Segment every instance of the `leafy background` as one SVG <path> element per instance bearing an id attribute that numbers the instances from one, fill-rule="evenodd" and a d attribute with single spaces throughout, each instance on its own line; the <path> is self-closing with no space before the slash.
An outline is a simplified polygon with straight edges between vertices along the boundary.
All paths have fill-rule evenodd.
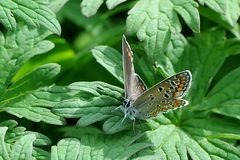
<path id="1" fill-rule="evenodd" d="M 66 159 L 70 160 L 79 159 L 158 159 L 229 160 L 240 159 L 240 83 L 240 68 L 239 64 L 240 56 L 240 30 L 238 20 L 240 14 L 239 1 L 235 0 L 228 1 L 222 0 L 136 0 L 132 1 L 122 0 L 51 0 L 22 0 L 6 0 L 0 2 L 0 71 L 0 159 L 22 159 L 27 160 Z M 129 119 L 121 123 L 122 112 L 110 112 L 123 102 L 123 75 L 121 59 L 121 38 L 124 33 L 127 37 L 134 52 L 134 63 L 137 71 L 149 87 L 163 79 L 177 72 L 188 69 L 193 73 L 193 79 L 192 86 L 186 98 L 191 103 L 187 107 L 144 121 L 137 121 L 135 133 L 132 128 L 132 123 Z"/>

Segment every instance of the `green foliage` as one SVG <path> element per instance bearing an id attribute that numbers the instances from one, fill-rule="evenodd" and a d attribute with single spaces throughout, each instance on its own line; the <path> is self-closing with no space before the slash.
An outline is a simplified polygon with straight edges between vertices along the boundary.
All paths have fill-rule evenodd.
<path id="1" fill-rule="evenodd" d="M 17 28 L 17 24 L 16 19 L 13 17 L 16 16 L 24 22 L 29 25 L 31 25 L 37 27 L 42 26 L 53 32 L 53 33 L 60 34 L 61 30 L 59 22 L 56 20 L 54 12 L 49 8 L 48 4 L 43 1 L 35 1 L 37 2 L 31 1 L 6 0 L 0 2 L 0 12 L 1 18 L 0 16 L 0 21 L 6 28 L 10 30 L 14 30 Z"/>
<path id="2" fill-rule="evenodd" d="M 240 160 L 239 142 L 240 138 L 240 83 L 240 68 L 239 64 L 240 42 L 240 32 L 238 20 L 240 14 L 239 1 L 235 0 L 228 1 L 222 0 L 144 0 L 128 1 L 124 0 L 68 1 L 55 0 L 51 1 L 45 0 L 32 1 L 28 0 L 6 0 L 0 2 L 0 58 L 0 159 L 38 159 L 42 160 L 53 159 L 133 159 L 137 160 L 148 159 L 181 159 L 206 160 L 210 159 L 227 160 Z M 121 105 L 124 98 L 121 47 L 121 36 L 126 35 L 134 53 L 134 63 L 136 71 L 150 87 L 166 77 L 183 70 L 189 69 L 193 76 L 192 86 L 186 97 L 190 104 L 186 107 L 145 120 L 137 120 L 133 131 L 133 122 L 128 119 L 122 122 L 123 114 L 120 110 L 112 111 L 117 107 Z M 57 37 L 63 28 L 62 37 Z"/>

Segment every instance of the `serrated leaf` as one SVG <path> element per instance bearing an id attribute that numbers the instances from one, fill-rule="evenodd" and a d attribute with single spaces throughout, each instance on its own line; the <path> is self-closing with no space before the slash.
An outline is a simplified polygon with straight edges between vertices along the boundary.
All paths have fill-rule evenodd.
<path id="1" fill-rule="evenodd" d="M 36 55 L 41 54 L 53 48 L 54 45 L 49 41 L 42 40 L 45 38 L 50 34 L 45 32 L 35 30 L 35 29 L 32 30 L 25 26 L 20 26 L 13 32 L 8 32 L 4 35 L 1 31 L 0 34 L 1 43 L 0 41 L 1 50 L 1 53 L 0 68 L 2 72 L 2 75 L 0 79 L 0 93 L 4 91 L 11 82 L 11 80 L 18 70 L 25 62 L 31 58 Z M 44 48 L 40 47 L 44 46 Z"/>
<path id="2" fill-rule="evenodd" d="M 1 98 L 2 102 L 0 103 L 2 108 L 8 112 L 15 115 L 19 117 L 24 117 L 33 121 L 39 122 L 40 121 L 44 121 L 48 123 L 56 124 L 60 124 L 59 125 L 64 123 L 64 119 L 51 113 L 50 109 L 39 106 L 48 106 L 50 102 L 45 102 L 36 96 L 37 91 L 34 90 L 37 89 L 42 86 L 46 85 L 45 83 L 55 77 L 57 73 L 58 74 L 60 70 L 60 66 L 55 64 L 48 64 L 38 68 L 15 83 L 3 94 Z M 18 93 L 21 92 L 21 94 Z M 11 98 L 14 97 L 14 99 Z M 54 103 L 51 104 L 54 105 Z"/>
<path id="3" fill-rule="evenodd" d="M 29 159 L 31 156 L 30 160 L 35 158 L 43 160 L 47 160 L 49 156 L 49 153 L 39 148 L 35 147 L 33 147 L 33 145 L 40 146 L 45 146 L 50 144 L 51 140 L 47 137 L 46 136 L 36 132 L 26 131 L 25 132 L 25 128 L 20 126 L 16 126 L 16 121 L 12 120 L 8 120 L 6 121 L 0 122 L 0 133 L 1 131 L 0 142 L 0 156 L 5 156 L 4 160 L 5 159 Z M 8 155 L 9 153 L 8 158 L 6 157 L 5 153 L 1 153 L 1 152 L 5 150 L 6 148 Z M 1 126 L 5 126 L 4 125 L 8 126 L 10 125 L 11 127 L 7 129 L 7 127 L 1 127 Z M 32 155 L 31 153 L 33 151 Z"/>
<path id="4" fill-rule="evenodd" d="M 116 107 L 114 106 L 120 105 L 121 101 L 118 100 L 122 97 L 123 90 L 115 86 L 110 85 L 102 82 L 77 82 L 72 84 L 71 84 L 67 87 L 69 90 L 68 94 L 72 96 L 68 100 L 62 101 L 56 105 L 53 109 L 53 112 L 58 115 L 65 117 L 72 118 L 80 118 L 77 124 L 81 126 L 85 126 L 98 121 L 105 119 L 109 117 L 114 113 L 110 112 Z"/>
<path id="5" fill-rule="evenodd" d="M 95 14 L 104 1 L 102 0 L 84 0 L 81 2 L 81 6 L 80 4 L 82 14 L 86 16 L 87 17 L 89 17 Z"/>
<path id="6" fill-rule="evenodd" d="M 97 61 L 100 64 L 107 70 L 118 80 L 122 83 L 123 83 L 123 69 L 121 61 L 122 63 L 122 58 L 120 53 L 114 49 L 106 46 L 97 46 L 92 49 L 92 53 L 94 57 Z"/>
<path id="7" fill-rule="evenodd" d="M 54 33 L 59 34 L 61 33 L 60 23 L 56 20 L 55 15 L 48 7 L 49 6 L 43 3 L 39 3 L 38 1 L 18 1 L 6 0 L 0 2 L 0 13 L 2 13 L 0 17 L 0 21 L 6 28 L 10 30 L 14 30 L 17 28 L 16 23 L 16 21 L 14 17 L 15 15 L 23 21 L 29 25 L 31 25 L 37 27 L 42 26 Z"/>
<path id="8" fill-rule="evenodd" d="M 157 69 L 160 73 L 166 77 L 168 77 L 175 74 L 177 72 L 174 67 L 179 61 L 179 60 L 184 52 L 184 49 L 187 44 L 187 41 L 183 35 L 179 33 L 178 33 L 171 35 L 171 39 L 167 47 L 166 52 L 163 53 L 156 56 L 156 59 L 154 59 L 158 62 L 155 64 Z"/>
<path id="9" fill-rule="evenodd" d="M 187 127 L 185 131 L 185 125 L 188 126 L 187 124 L 182 124 L 180 128 L 176 126 L 172 125 L 160 125 L 156 130 L 152 131 L 146 131 L 146 139 L 150 141 L 153 145 L 151 151 L 145 150 L 138 152 L 139 157 L 145 156 L 149 156 L 153 154 L 158 156 L 159 159 L 187 159 L 188 155 L 193 159 L 207 160 L 208 158 L 209 160 L 213 157 L 220 159 L 224 159 L 228 160 L 233 159 L 239 159 L 240 155 L 237 148 L 221 140 L 212 138 L 207 138 L 204 136 L 205 132 L 204 127 L 205 129 L 204 123 L 202 123 L 203 128 L 201 129 L 195 126 L 192 130 L 187 129 Z M 193 119 L 188 121 L 194 125 L 198 125 Z M 215 130 L 213 125 L 210 126 L 213 129 L 207 128 L 213 131 Z M 196 131 L 193 129 L 199 129 Z M 202 119 L 206 122 L 207 120 Z"/>
<path id="10" fill-rule="evenodd" d="M 136 34 L 140 41 L 144 41 L 144 46 L 148 55 L 152 56 L 155 55 L 155 57 L 165 51 L 171 38 L 171 33 L 180 32 L 181 30 L 181 25 L 177 16 L 177 13 L 180 14 L 185 21 L 192 30 L 199 33 L 200 25 L 200 21 L 198 12 L 197 7 L 197 3 L 193 1 L 181 0 L 183 1 L 173 0 L 170 1 L 166 0 L 158 0 L 146 1 L 142 0 L 137 2 L 135 6 L 129 11 L 129 15 L 127 19 L 127 32 L 130 34 Z"/>
<path id="11" fill-rule="evenodd" d="M 214 22 L 215 22 L 224 27 L 234 34 L 235 36 L 239 37 L 239 25 L 237 24 L 237 20 L 238 20 L 240 13 L 240 9 L 237 0 L 229 1 L 224 1 L 220 0 L 217 2 L 223 4 L 221 3 L 225 3 L 225 11 L 223 13 L 216 11 L 218 12 L 214 12 L 219 8 L 215 6 L 214 8 L 209 6 L 211 9 L 205 7 L 201 7 L 199 8 L 200 12 L 201 15 L 209 19 Z"/>
<path id="12" fill-rule="evenodd" d="M 128 0 L 107 0 L 106 3 L 107 6 L 109 10 L 112 9 L 118 5 Z"/>
<path id="13" fill-rule="evenodd" d="M 27 135 L 26 135 L 22 137 L 17 141 L 14 144 L 12 149 L 11 158 L 13 160 L 23 159 L 26 160 L 31 160 L 32 158 L 33 143 L 36 138 L 34 134 L 29 134 Z"/>
<path id="14" fill-rule="evenodd" d="M 199 0 L 199 3 L 202 5 L 206 4 L 207 6 L 216 12 L 220 13 L 220 14 L 224 15 L 226 11 L 228 1 L 222 0 Z"/>
<path id="15" fill-rule="evenodd" d="M 150 145 L 147 143 L 135 143 L 136 139 L 135 137 L 128 136 L 124 135 L 120 136 L 104 137 L 101 136 L 83 135 L 80 141 L 77 139 L 70 138 L 62 139 L 62 140 L 58 142 L 57 146 L 53 146 L 52 148 L 51 157 L 53 159 L 76 159 L 77 157 L 81 159 L 101 160 L 102 159 L 126 159 L 130 158 L 133 154 L 144 148 L 148 147 Z"/>
<path id="16" fill-rule="evenodd" d="M 0 40 L 1 38 L 0 47 L 1 53 L 0 68 L 3 74 L 0 79 L 0 94 L 1 92 L 0 101 L 0 107 L 1 109 L 19 117 L 24 117 L 31 120 L 36 122 L 43 121 L 48 123 L 61 125 L 65 123 L 65 120 L 63 118 L 52 113 L 50 109 L 53 106 L 62 99 L 65 98 L 58 92 L 52 92 L 51 87 L 44 91 L 44 87 L 48 85 L 52 80 L 60 71 L 60 66 L 56 64 L 49 64 L 41 66 L 26 75 L 19 76 L 21 77 L 14 81 L 13 78 L 19 69 L 24 63 L 35 55 L 42 54 L 52 49 L 54 45 L 50 41 L 42 40 L 51 34 L 45 31 L 33 29 L 29 29 L 25 26 L 19 25 L 17 29 L 13 32 L 8 32 L 4 35 L 0 32 Z"/>
<path id="17" fill-rule="evenodd" d="M 67 0 L 52 0 L 48 2 L 50 3 L 49 6 L 50 4 L 49 8 L 56 13 L 69 1 Z"/>
<path id="18" fill-rule="evenodd" d="M 238 0 L 234 0 L 230 1 L 226 1 L 227 3 L 227 7 L 226 12 L 224 18 L 228 21 L 231 26 L 234 26 L 237 22 L 238 19 L 240 15 L 240 9 Z"/>
<path id="19" fill-rule="evenodd" d="M 33 147 L 33 154 L 32 152 L 33 157 L 34 157 L 38 160 L 49 160 L 50 158 L 50 153 L 46 151 L 39 148 Z"/>
<path id="20" fill-rule="evenodd" d="M 4 141 L 5 136 L 7 129 L 7 127 L 0 127 L 0 159 L 6 160 L 10 160 L 10 158 L 8 154 L 6 145 Z"/>
<path id="21" fill-rule="evenodd" d="M 52 142 L 48 137 L 42 134 L 37 132 L 27 131 L 26 130 L 25 134 L 34 134 L 36 137 L 36 139 L 33 144 L 35 145 L 33 146 L 43 146 L 50 145 Z"/>

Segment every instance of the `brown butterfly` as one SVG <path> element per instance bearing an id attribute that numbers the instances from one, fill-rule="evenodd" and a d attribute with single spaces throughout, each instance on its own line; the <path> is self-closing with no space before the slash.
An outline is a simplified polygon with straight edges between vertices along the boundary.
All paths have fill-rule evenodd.
<path id="1" fill-rule="evenodd" d="M 187 93 L 191 85 L 192 77 L 191 72 L 187 70 L 183 71 L 172 76 L 160 82 L 149 89 L 148 90 L 146 86 L 140 76 L 136 74 L 134 69 L 133 62 L 133 54 L 129 45 L 124 35 L 123 34 L 122 40 L 123 62 L 124 77 L 125 99 L 122 105 L 116 108 L 122 110 L 124 114 L 123 121 L 127 117 L 132 120 L 134 120 L 137 118 L 142 119 L 146 119 L 152 117 L 156 117 L 160 113 L 168 112 L 169 110 L 173 110 L 179 108 L 188 104 L 187 100 L 182 99 Z"/>

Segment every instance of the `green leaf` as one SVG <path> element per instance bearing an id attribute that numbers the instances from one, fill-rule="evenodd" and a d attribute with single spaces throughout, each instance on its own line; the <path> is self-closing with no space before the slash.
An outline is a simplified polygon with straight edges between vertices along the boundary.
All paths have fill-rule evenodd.
<path id="1" fill-rule="evenodd" d="M 45 146 L 50 144 L 51 140 L 47 137 L 46 136 L 36 132 L 27 131 L 26 132 L 24 127 L 18 126 L 17 127 L 17 122 L 13 120 L 9 120 L 1 122 L 0 123 L 0 130 L 1 134 L 0 139 L 0 157 L 5 157 L 2 159 L 31 159 L 35 158 L 44 160 L 49 159 L 49 153 L 39 148 L 33 146 Z"/>
<path id="2" fill-rule="evenodd" d="M 43 40 L 45 38 L 50 34 L 45 32 L 35 30 L 35 29 L 31 30 L 26 26 L 20 26 L 13 32 L 7 32 L 4 36 L 4 34 L 0 32 L 0 37 L 1 41 L 0 43 L 1 49 L 1 53 L 0 68 L 2 72 L 2 76 L 0 78 L 0 93 L 2 93 L 7 87 L 10 84 L 13 77 L 22 65 L 31 58 L 36 55 L 46 53 L 44 52 L 48 51 L 53 48 L 54 45 L 49 41 Z"/>
<path id="3" fill-rule="evenodd" d="M 225 4 L 225 6 L 223 9 L 225 8 L 224 12 L 221 12 L 217 10 L 220 8 L 215 5 L 214 4 L 211 8 L 209 4 L 208 6 L 212 9 L 210 9 L 205 7 L 200 7 L 200 14 L 205 17 L 209 19 L 214 22 L 215 22 L 224 27 L 234 34 L 235 36 L 239 37 L 239 26 L 237 23 L 238 17 L 239 19 L 240 11 L 239 4 L 237 0 L 229 1 L 225 1 L 219 0 L 221 1 L 216 1 L 219 5 L 221 4 L 222 8 Z M 207 2 L 209 3 L 211 1 L 206 1 L 207 4 Z"/>
<path id="4" fill-rule="evenodd" d="M 95 14 L 104 1 L 102 0 L 83 0 L 81 3 L 81 8 L 82 14 L 86 16 L 87 17 L 89 17 Z"/>
<path id="5" fill-rule="evenodd" d="M 240 128 L 238 124 L 233 121 L 227 120 L 228 119 L 210 118 L 201 119 L 197 118 L 193 118 L 195 119 L 190 119 L 183 122 L 182 126 L 183 130 L 187 131 L 187 132 L 191 133 L 191 135 L 203 136 L 209 138 L 223 138 L 236 139 L 240 139 L 240 134 L 239 130 Z"/>
<path id="6" fill-rule="evenodd" d="M 65 123 L 65 120 L 61 117 L 53 114 L 49 108 L 55 105 L 55 103 L 60 101 L 62 97 L 56 92 L 51 93 L 50 89 L 44 91 L 44 87 L 48 85 L 52 80 L 60 71 L 60 66 L 56 64 L 49 64 L 41 66 L 26 75 L 22 75 L 21 78 L 14 82 L 13 78 L 23 64 L 35 55 L 42 54 L 52 49 L 54 45 L 50 41 L 42 40 L 51 33 L 40 30 L 32 29 L 31 30 L 24 26 L 19 25 L 17 29 L 13 32 L 8 32 L 4 36 L 0 31 L 0 40 L 1 38 L 0 47 L 1 53 L 0 68 L 3 74 L 0 79 L 0 108 L 3 110 L 15 115 L 19 117 L 24 117 L 36 122 L 43 121 L 48 123 L 61 125 Z"/>
<path id="7" fill-rule="evenodd" d="M 34 157 L 38 160 L 49 160 L 50 158 L 50 153 L 46 151 L 39 148 L 33 147 L 33 149 L 32 153 L 33 157 Z"/>
<path id="8" fill-rule="evenodd" d="M 26 135 L 22 137 L 17 141 L 15 142 L 13 146 L 11 155 L 11 159 L 13 160 L 17 159 L 16 160 L 20 159 L 31 160 L 32 158 L 33 143 L 36 138 L 34 134 L 29 134 L 27 135 Z"/>
<path id="9" fill-rule="evenodd" d="M 54 102 L 44 99 L 44 97 L 38 97 L 37 94 L 40 91 L 34 90 L 46 85 L 45 83 L 50 80 L 59 73 L 60 69 L 59 65 L 53 64 L 49 64 L 40 67 L 24 77 L 15 83 L 2 95 L 0 104 L 3 109 L 10 113 L 15 115 L 19 117 L 24 117 L 33 121 L 39 122 L 40 121 L 44 121 L 48 123 L 56 124 L 60 125 L 64 123 L 64 119 L 51 113 L 50 109 L 44 107 L 54 106 Z"/>
<path id="10" fill-rule="evenodd" d="M 239 119 L 240 107 L 240 99 L 239 101 L 240 95 L 238 91 L 240 88 L 239 82 L 240 80 L 240 68 L 238 68 L 226 75 L 222 80 L 217 83 L 207 96 L 205 101 L 202 104 L 203 108 L 200 109 L 209 109 L 214 108 L 214 112 L 227 116 L 228 116 Z"/>
<path id="11" fill-rule="evenodd" d="M 42 134 L 37 132 L 27 131 L 26 130 L 25 134 L 34 134 L 36 137 L 36 139 L 33 144 L 35 145 L 33 146 L 43 146 L 50 145 L 52 142 L 48 137 Z"/>
<path id="12" fill-rule="evenodd" d="M 118 5 L 128 0 L 107 0 L 106 3 L 107 6 L 109 10 L 112 9 Z"/>
<path id="13" fill-rule="evenodd" d="M 6 28 L 10 30 L 14 30 L 17 28 L 16 21 L 14 17 L 15 16 L 16 16 L 27 24 L 36 27 L 42 26 L 54 33 L 59 34 L 61 33 L 60 23 L 56 20 L 55 15 L 48 7 L 48 4 L 44 3 L 41 3 L 37 1 L 18 1 L 6 0 L 0 2 L 0 21 Z"/>
<path id="14" fill-rule="evenodd" d="M 118 80 L 123 84 L 123 67 L 121 61 L 122 63 L 122 57 L 120 53 L 114 49 L 106 46 L 97 46 L 92 49 L 92 53 L 94 57 L 97 61 L 100 64 L 107 70 Z"/>
<path id="15" fill-rule="evenodd" d="M 199 3 L 202 5 L 206 4 L 207 6 L 216 12 L 220 13 L 220 14 L 224 15 L 226 11 L 227 5 L 229 2 L 224 0 L 199 0 Z"/>
<path id="16" fill-rule="evenodd" d="M 125 130 L 131 127 L 132 125 L 133 127 L 133 122 L 132 121 L 128 119 L 124 120 L 124 122 L 122 122 L 123 118 L 123 116 L 121 117 L 112 117 L 106 120 L 103 125 L 103 129 L 105 133 L 109 134 L 113 134 L 119 132 L 123 130 Z M 132 128 L 132 129 L 133 130 L 135 128 Z"/>
<path id="17" fill-rule="evenodd" d="M 49 1 L 50 5 L 49 3 L 50 7 L 49 8 L 56 13 L 69 1 L 67 0 L 53 0 Z"/>
<path id="18" fill-rule="evenodd" d="M 102 82 L 77 82 L 72 84 L 71 84 L 67 87 L 69 91 L 67 94 L 72 96 L 67 99 L 69 100 L 62 101 L 56 105 L 53 109 L 53 112 L 58 115 L 61 116 L 68 118 L 80 118 L 77 124 L 80 126 L 86 126 L 92 123 L 111 117 L 113 113 L 111 111 L 122 103 L 121 102 L 120 100 L 122 97 L 123 90 L 115 86 L 110 85 Z"/>
<path id="19" fill-rule="evenodd" d="M 151 149 L 145 149 L 139 152 L 138 153 L 138 157 L 157 155 L 159 159 L 188 159 L 189 155 L 192 159 L 196 159 L 205 160 L 214 158 L 229 160 L 234 159 L 238 159 L 240 156 L 238 149 L 231 145 L 221 140 L 213 138 L 206 138 L 205 133 L 206 127 L 210 133 L 213 129 L 214 133 L 216 129 L 223 130 L 225 129 L 221 128 L 215 127 L 213 125 L 204 126 L 208 121 L 204 119 L 200 120 L 195 123 L 194 119 L 188 120 L 192 125 L 192 130 L 188 129 L 189 127 L 187 123 L 185 125 L 184 123 L 179 127 L 171 124 L 167 125 L 160 125 L 156 130 L 152 131 L 147 131 L 146 133 L 145 140 L 149 140 L 152 145 Z M 199 125 L 197 122 L 200 122 L 201 127 L 195 125 Z M 234 130 L 237 131 L 237 129 Z"/>
<path id="20" fill-rule="evenodd" d="M 174 34 L 181 31 L 181 25 L 177 16 L 178 13 L 185 21 L 190 28 L 195 32 L 199 32 L 200 28 L 200 21 L 199 14 L 197 8 L 197 3 L 193 1 L 181 0 L 183 1 L 173 0 L 170 1 L 166 0 L 155 0 L 149 1 L 141 0 L 129 11 L 129 15 L 127 19 L 127 32 L 130 34 L 136 34 L 140 41 L 144 41 L 144 46 L 148 55 L 153 56 L 153 55 L 158 56 L 165 51 L 170 41 L 172 32 Z"/>
<path id="21" fill-rule="evenodd" d="M 126 135 L 112 136 L 102 137 L 104 136 L 83 135 L 80 141 L 78 139 L 70 138 L 62 139 L 62 140 L 58 142 L 57 146 L 52 146 L 51 158 L 56 160 L 65 158 L 68 159 L 77 159 L 75 158 L 86 159 L 96 160 L 107 159 L 128 159 L 134 154 L 144 148 L 148 147 L 150 145 L 147 143 L 139 143 L 135 142 L 138 138 Z"/>
<path id="22" fill-rule="evenodd" d="M 9 160 L 10 160 L 10 156 L 9 158 L 7 147 L 5 142 L 4 141 L 5 136 L 7 129 L 7 127 L 0 127 L 0 159 Z"/>
<path id="23" fill-rule="evenodd" d="M 161 75 L 165 75 L 165 77 L 168 77 L 175 74 L 177 72 L 174 67 L 174 66 L 178 64 L 179 60 L 184 52 L 184 49 L 187 44 L 187 41 L 183 35 L 179 33 L 178 33 L 171 35 L 171 39 L 166 50 L 167 51 L 163 53 L 155 56 L 156 63 L 157 71 L 160 71 Z"/>
<path id="24" fill-rule="evenodd" d="M 10 143 L 10 144 L 15 142 L 17 140 L 23 135 L 24 135 L 25 131 L 25 128 L 20 126 L 21 127 L 17 127 L 17 122 L 13 120 L 8 120 L 6 121 L 0 122 L 0 126 L 4 127 L 8 127 L 8 129 L 6 135 L 3 136 L 5 136 L 4 138 L 6 142 L 6 143 Z"/>
<path id="25" fill-rule="evenodd" d="M 212 111 L 218 114 L 230 117 L 235 118 L 239 120 L 240 120 L 240 107 L 239 100 L 233 100 L 231 101 L 231 100 L 226 103 L 227 104 L 222 104 L 217 107 L 212 109 Z"/>
<path id="26" fill-rule="evenodd" d="M 225 33 L 220 30 L 214 30 L 212 31 L 202 32 L 201 34 L 197 35 L 193 38 L 189 38 L 189 45 L 187 45 L 181 57 L 176 65 L 177 71 L 188 69 L 193 73 L 193 80 L 190 92 L 189 94 L 190 98 L 190 102 L 193 106 L 201 102 L 203 98 L 206 94 L 212 79 L 216 74 L 222 65 L 225 60 L 229 55 L 229 49 L 236 46 L 228 46 L 229 41 L 225 39 Z M 229 48 L 225 49 L 227 45 Z M 201 106 L 200 108 L 205 108 Z"/>
<path id="27" fill-rule="evenodd" d="M 226 8 L 227 6 L 224 18 L 231 26 L 234 26 L 237 22 L 238 19 L 240 15 L 240 9 L 238 0 L 234 0 L 230 1 L 226 1 L 227 5 L 226 4 Z"/>

